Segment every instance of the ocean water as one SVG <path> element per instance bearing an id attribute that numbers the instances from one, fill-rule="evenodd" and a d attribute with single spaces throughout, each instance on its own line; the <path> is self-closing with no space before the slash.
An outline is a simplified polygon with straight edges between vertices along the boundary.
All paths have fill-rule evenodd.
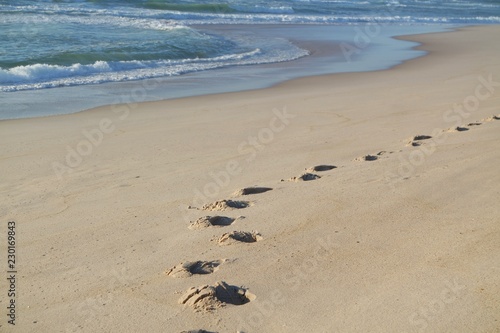
<path id="1" fill-rule="evenodd" d="M 0 104 L 0 119 L 15 117 L 16 105 L 7 105 L 5 101 L 13 101 L 26 95 L 5 96 L 25 91 L 43 91 L 55 88 L 93 86 L 108 83 L 119 83 L 156 78 L 174 77 L 217 69 L 288 62 L 306 57 L 310 52 L 300 47 L 284 34 L 235 34 L 230 27 L 243 24 L 288 26 L 295 25 L 331 25 L 344 26 L 366 24 L 387 24 L 398 26 L 420 26 L 483 24 L 500 24 L 500 2 L 491 0 L 473 1 L 402 0 L 398 1 L 352 0 L 296 0 L 254 1 L 232 0 L 221 1 L 159 0 L 41 0 L 37 1 L 17 0 L 0 0 Z M 213 26 L 226 26 L 227 29 L 213 30 Z M 4 115 L 9 106 L 9 116 Z"/>

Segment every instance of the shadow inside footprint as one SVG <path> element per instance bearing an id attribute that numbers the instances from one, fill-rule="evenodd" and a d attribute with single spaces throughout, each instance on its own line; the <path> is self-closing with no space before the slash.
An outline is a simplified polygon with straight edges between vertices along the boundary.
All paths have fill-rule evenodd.
<path id="1" fill-rule="evenodd" d="M 457 127 L 450 128 L 448 131 L 449 132 L 459 132 L 468 131 L 469 129 L 469 128 L 457 126 Z"/>
<path id="2" fill-rule="evenodd" d="M 470 123 L 466 126 L 470 126 L 469 127 L 482 125 L 482 123 L 478 122 L 472 122 L 474 123 Z"/>
<path id="3" fill-rule="evenodd" d="M 240 287 L 229 285 L 223 281 L 219 281 L 221 282 L 217 282 L 215 289 L 216 293 L 216 296 L 218 300 L 224 303 L 236 305 L 242 305 L 248 303 L 257 297 L 249 292 L 245 289 Z"/>
<path id="4" fill-rule="evenodd" d="M 232 231 L 234 232 L 232 232 L 223 234 L 218 240 L 218 245 L 223 245 L 230 244 L 235 242 L 252 243 L 262 240 L 262 236 L 257 232 Z"/>
<path id="5" fill-rule="evenodd" d="M 203 261 L 196 261 L 190 265 L 188 269 L 189 269 L 190 273 L 195 274 L 201 274 L 201 275 L 214 273 L 214 270 L 222 263 L 219 261 L 209 261 L 211 262 Z"/>
<path id="6" fill-rule="evenodd" d="M 186 262 L 175 266 L 169 270 L 165 272 L 166 275 L 177 278 L 182 278 L 189 277 L 193 275 L 203 275 L 210 274 L 216 271 L 223 261 L 219 260 L 212 261 L 202 261 Z"/>
<path id="7" fill-rule="evenodd" d="M 418 136 L 414 136 L 413 140 L 416 141 L 418 141 L 430 139 L 432 138 L 432 136 L 426 135 L 416 135 Z"/>
<path id="8" fill-rule="evenodd" d="M 322 172 L 331 170 L 337 168 L 336 166 L 330 165 L 317 165 L 319 166 L 315 166 L 309 169 L 308 170 L 316 172 Z"/>
<path id="9" fill-rule="evenodd" d="M 302 181 L 310 181 L 315 180 L 321 178 L 321 176 L 314 174 L 310 173 L 306 173 L 298 177 L 293 177 L 290 179 L 288 180 L 297 182 Z"/>
<path id="10" fill-rule="evenodd" d="M 245 208 L 249 206 L 249 202 L 245 201 L 224 200 L 220 200 L 213 203 L 207 204 L 202 207 L 203 210 L 220 211 L 232 208 L 236 209 L 240 209 Z"/>
<path id="11" fill-rule="evenodd" d="M 266 187 L 247 187 L 249 188 L 244 188 L 240 190 L 235 193 L 236 196 L 247 195 L 258 194 L 273 190 L 272 188 Z"/>
<path id="12" fill-rule="evenodd" d="M 209 222 L 214 226 L 228 226 L 232 224 L 235 220 L 236 219 L 228 217 L 220 216 L 211 216 L 213 217 L 209 217 Z"/>
<path id="13" fill-rule="evenodd" d="M 180 333 L 219 333 L 217 332 L 202 330 L 190 330 L 188 331 L 183 331 Z"/>
<path id="14" fill-rule="evenodd" d="M 357 160 L 362 161 L 374 161 L 378 160 L 379 157 L 375 155 L 366 155 L 364 156 L 363 156 L 357 159 Z"/>
<path id="15" fill-rule="evenodd" d="M 188 228 L 193 230 L 206 228 L 216 226 L 229 226 L 237 219 L 223 216 L 203 216 L 205 217 L 201 217 L 195 221 L 191 222 Z"/>

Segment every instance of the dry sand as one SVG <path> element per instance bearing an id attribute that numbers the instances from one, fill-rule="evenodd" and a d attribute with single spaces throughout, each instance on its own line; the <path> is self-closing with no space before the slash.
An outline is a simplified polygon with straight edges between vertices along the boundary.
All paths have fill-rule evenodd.
<path id="1" fill-rule="evenodd" d="M 456 32 L 404 37 L 422 42 L 430 54 L 386 71 L 305 78 L 262 90 L 96 109 L 72 115 L 0 122 L 1 141 L 0 164 L 3 229 L 9 219 L 17 222 L 18 273 L 17 332 L 178 332 L 196 329 L 220 332 L 500 332 L 500 120 L 494 117 L 500 113 L 500 26 L 469 27 Z M 246 243 L 233 238 L 225 247 L 217 244 L 222 235 L 259 231 L 259 241 Z M 190 228 L 190 223 L 207 216 L 227 217 L 230 223 Z M 6 281 L 1 279 L 1 307 L 6 314 Z M 235 191 L 255 186 L 273 189 L 260 193 Z M 319 175 L 308 181 L 287 181 L 307 173 Z M 13 331 L 2 312 L 0 332 Z M 67 153 L 78 149 L 83 157 Z M 448 131 L 461 126 L 468 131 Z"/>

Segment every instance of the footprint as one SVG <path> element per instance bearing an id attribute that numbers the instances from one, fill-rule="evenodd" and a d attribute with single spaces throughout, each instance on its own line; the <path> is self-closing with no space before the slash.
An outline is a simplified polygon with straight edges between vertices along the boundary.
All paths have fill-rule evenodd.
<path id="1" fill-rule="evenodd" d="M 457 132 L 468 131 L 469 129 L 465 127 L 456 126 L 458 127 L 451 128 L 447 131 L 450 132 Z"/>
<path id="2" fill-rule="evenodd" d="M 189 229 L 194 230 L 202 229 L 214 226 L 229 226 L 237 219 L 223 216 L 203 216 L 205 217 L 201 217 L 195 221 L 192 221 L 188 227 Z"/>
<path id="3" fill-rule="evenodd" d="M 337 168 L 336 166 L 330 165 L 319 165 L 306 169 L 306 171 L 311 172 L 322 172 L 331 170 Z"/>
<path id="4" fill-rule="evenodd" d="M 421 144 L 423 143 L 419 141 L 427 140 L 432 138 L 432 136 L 426 135 L 419 135 L 415 136 L 409 140 L 408 145 L 410 145 L 416 147 L 423 145 Z"/>
<path id="5" fill-rule="evenodd" d="M 482 125 L 482 123 L 478 122 L 471 122 L 473 123 L 469 123 L 467 126 L 469 127 Z"/>
<path id="6" fill-rule="evenodd" d="M 201 208 L 204 210 L 215 211 L 222 211 L 233 208 L 234 209 L 240 209 L 248 207 L 250 204 L 249 202 L 245 201 L 222 200 L 221 200 L 205 205 Z"/>
<path id="7" fill-rule="evenodd" d="M 306 173 L 298 177 L 293 177 L 288 180 L 291 181 L 298 182 L 301 181 L 308 181 L 315 180 L 321 178 L 321 176 L 314 174 L 310 173 Z"/>
<path id="8" fill-rule="evenodd" d="M 193 287 L 188 290 L 179 298 L 178 303 L 193 308 L 195 312 L 203 311 L 206 312 L 210 312 L 215 310 L 228 304 L 235 305 L 244 305 L 256 299 L 255 295 L 251 293 L 245 288 L 231 285 L 223 281 L 215 282 L 215 285 L 205 285 L 198 287 Z"/>
<path id="9" fill-rule="evenodd" d="M 201 275 L 210 274 L 218 270 L 219 266 L 227 260 L 216 260 L 214 261 L 198 261 L 181 263 L 177 265 L 165 272 L 166 275 L 177 278 L 184 278 L 189 277 L 193 275 Z"/>
<path id="10" fill-rule="evenodd" d="M 262 240 L 263 238 L 260 233 L 259 233 L 255 231 L 251 232 L 239 231 L 234 231 L 229 233 L 225 233 L 222 235 L 217 239 L 217 243 L 220 245 L 226 245 L 233 244 L 237 242 L 248 243 L 253 243 Z"/>
<path id="11" fill-rule="evenodd" d="M 201 330 L 195 330 L 183 331 L 180 333 L 217 333 L 219 332 L 208 331 L 200 329 Z"/>
<path id="12" fill-rule="evenodd" d="M 233 195 L 236 196 L 240 196 L 245 195 L 258 194 L 273 190 L 272 188 L 264 187 L 247 187 L 249 188 L 244 188 L 238 191 Z"/>
<path id="13" fill-rule="evenodd" d="M 374 155 L 367 155 L 360 157 L 355 160 L 359 161 L 373 161 L 378 160 L 378 156 Z"/>
<path id="14" fill-rule="evenodd" d="M 426 135 L 416 135 L 418 136 L 414 136 L 413 140 L 416 141 L 418 141 L 430 139 L 432 138 L 432 136 Z"/>

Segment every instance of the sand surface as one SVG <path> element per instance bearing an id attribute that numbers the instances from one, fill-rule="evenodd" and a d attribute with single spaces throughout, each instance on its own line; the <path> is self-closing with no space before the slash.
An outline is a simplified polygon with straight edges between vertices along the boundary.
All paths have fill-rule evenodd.
<path id="1" fill-rule="evenodd" d="M 466 28 L 456 32 L 404 37 L 422 42 L 430 54 L 386 71 L 304 78 L 261 90 L 101 108 L 71 115 L 0 122 L 0 155 L 2 236 L 10 219 L 17 222 L 18 299 L 16 329 L 6 323 L 6 281 L 1 281 L 1 332 L 176 332 L 199 329 L 215 332 L 500 332 L 500 121 L 493 116 L 500 115 L 500 26 Z M 139 85 L 132 97 L 148 89 Z M 2 263 L 7 252 L 2 244 Z"/>

